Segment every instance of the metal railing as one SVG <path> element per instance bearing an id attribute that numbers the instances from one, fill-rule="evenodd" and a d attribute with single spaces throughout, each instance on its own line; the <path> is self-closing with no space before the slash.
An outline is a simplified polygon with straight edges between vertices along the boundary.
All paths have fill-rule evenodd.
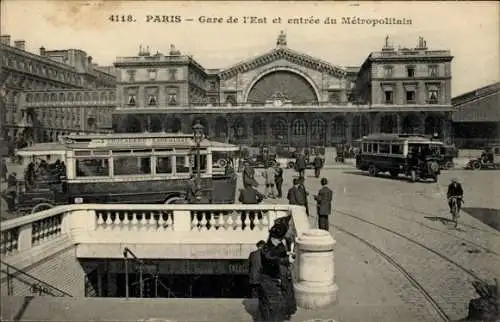
<path id="1" fill-rule="evenodd" d="M 32 294 L 42 296 L 40 295 L 44 294 L 56 297 L 73 297 L 72 295 L 30 274 L 7 263 L 1 260 L 0 261 L 1 265 L 5 267 L 0 271 L 6 275 L 7 283 L 7 290 L 8 296 L 13 296 L 13 279 L 18 279 L 23 283 L 27 283 L 27 281 L 20 279 L 18 275 L 30 278 L 35 282 L 30 284 L 30 290 Z"/>
<path id="2" fill-rule="evenodd" d="M 144 271 L 144 261 L 136 256 L 129 248 L 125 247 L 123 252 L 125 268 L 125 282 L 126 298 L 129 298 L 130 294 L 130 286 L 133 286 L 139 284 L 139 294 L 140 298 L 144 298 L 144 283 L 149 280 L 154 278 L 154 296 L 158 298 L 158 286 L 161 286 L 167 293 L 169 298 L 176 296 L 159 278 L 159 274 L 157 269 L 155 274 L 145 273 L 151 277 L 144 279 L 145 272 Z M 130 255 L 132 260 L 139 266 L 139 281 L 129 284 L 129 268 L 128 264 L 129 256 Z"/>

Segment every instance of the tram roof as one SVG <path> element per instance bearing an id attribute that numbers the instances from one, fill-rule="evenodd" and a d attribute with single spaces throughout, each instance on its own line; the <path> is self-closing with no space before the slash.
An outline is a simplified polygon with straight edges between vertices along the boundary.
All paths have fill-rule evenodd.
<path id="1" fill-rule="evenodd" d="M 76 134 L 74 133 L 60 138 L 62 144 L 75 148 L 95 148 L 132 147 L 136 148 L 163 147 L 192 147 L 196 146 L 192 134 L 180 133 L 118 133 L 96 134 Z M 205 138 L 200 143 L 200 147 L 205 148 L 211 148 L 215 151 L 238 151 L 239 147 L 235 145 L 210 140 Z"/>
<path id="2" fill-rule="evenodd" d="M 372 134 L 363 137 L 362 141 L 368 140 L 381 141 L 407 141 L 410 143 L 418 143 L 427 144 L 431 143 L 436 144 L 443 144 L 442 142 L 437 140 L 432 140 L 430 137 L 415 135 L 397 134 L 385 133 L 375 133 L 377 134 Z"/>
<path id="3" fill-rule="evenodd" d="M 36 156 L 59 155 L 64 155 L 67 149 L 63 143 L 57 142 L 50 142 L 46 143 L 37 143 L 27 147 L 16 150 L 16 155 L 23 156 Z"/>

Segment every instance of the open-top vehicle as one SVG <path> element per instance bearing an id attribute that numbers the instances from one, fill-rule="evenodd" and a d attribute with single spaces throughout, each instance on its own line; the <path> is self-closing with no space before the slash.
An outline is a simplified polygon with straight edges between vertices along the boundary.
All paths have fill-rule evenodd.
<path id="1" fill-rule="evenodd" d="M 361 143 L 361 150 L 356 159 L 356 167 L 361 170 L 368 171 L 371 176 L 376 176 L 380 173 L 387 172 L 394 178 L 401 174 L 408 176 L 413 181 L 431 179 L 437 182 L 440 172 L 440 168 L 439 164 L 441 159 L 440 153 L 442 142 L 432 140 L 422 136 L 413 136 L 393 134 L 373 134 L 362 138 Z"/>
<path id="2" fill-rule="evenodd" d="M 485 148 L 480 157 L 473 159 L 469 160 L 465 167 L 467 169 L 479 170 L 484 169 L 500 169 L 500 146 L 496 145 L 493 146 L 489 146 Z"/>
<path id="3" fill-rule="evenodd" d="M 39 180 L 29 190 L 24 183 L 18 183 L 16 209 L 21 212 L 39 211 L 60 204 L 85 203 L 183 203 L 190 179 L 194 174 L 199 180 L 199 197 L 209 203 L 234 203 L 236 191 L 236 176 L 213 172 L 212 153 L 218 151 L 238 150 L 238 147 L 204 139 L 199 145 L 199 154 L 200 166 L 197 165 L 197 146 L 190 134 L 146 133 L 120 134 L 70 135 L 61 139 L 64 146 L 65 175 L 49 180 Z M 195 173 L 199 167 L 200 173 Z"/>

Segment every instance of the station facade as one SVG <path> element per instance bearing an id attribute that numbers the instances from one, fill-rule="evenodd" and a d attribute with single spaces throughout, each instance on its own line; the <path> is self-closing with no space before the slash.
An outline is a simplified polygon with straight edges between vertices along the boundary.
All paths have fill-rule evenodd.
<path id="1" fill-rule="evenodd" d="M 451 140 L 451 62 L 453 58 L 449 50 L 429 50 L 424 39 L 419 37 L 416 48 L 394 48 L 387 38 L 381 51 L 372 52 L 359 67 L 341 67 L 289 48 L 283 31 L 278 37 L 275 48 L 265 53 L 224 69 L 205 69 L 190 56 L 182 54 L 172 46 L 168 55 L 157 53 L 153 55 L 147 50 L 141 49 L 138 56 L 117 58 L 115 65 L 117 72 L 117 107 L 113 113 L 113 129 L 117 132 L 190 132 L 193 125 L 199 123 L 204 126 L 206 134 L 213 139 L 244 145 L 278 144 L 288 146 L 329 146 L 344 142 L 350 142 L 370 133 L 405 133 L 435 135 L 446 141 Z"/>

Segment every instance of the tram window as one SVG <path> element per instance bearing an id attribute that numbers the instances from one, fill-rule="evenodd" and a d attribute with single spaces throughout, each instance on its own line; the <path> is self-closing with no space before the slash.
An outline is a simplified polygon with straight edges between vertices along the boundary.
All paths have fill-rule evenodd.
<path id="1" fill-rule="evenodd" d="M 132 175 L 151 174 L 151 157 L 124 156 L 120 156 L 118 157 L 114 157 L 113 161 L 114 171 L 114 175 Z"/>
<path id="2" fill-rule="evenodd" d="M 92 158 L 76 158 L 76 177 L 86 177 L 105 176 L 109 176 L 109 168 L 108 159 Z"/>
<path id="3" fill-rule="evenodd" d="M 404 153 L 402 151 L 402 146 L 397 144 L 392 144 L 391 147 L 391 154 L 400 154 Z"/>
<path id="4" fill-rule="evenodd" d="M 176 156 L 176 173 L 189 173 L 190 171 L 189 163 L 189 159 L 184 156 Z"/>
<path id="5" fill-rule="evenodd" d="M 378 153 L 378 144 L 376 143 L 372 143 L 372 151 L 370 152 L 374 153 Z"/>
<path id="6" fill-rule="evenodd" d="M 390 145 L 388 144 L 379 144 L 379 153 L 388 154 L 390 153 Z"/>
<path id="7" fill-rule="evenodd" d="M 156 172 L 156 173 L 161 174 L 165 174 L 172 173 L 172 157 L 170 156 L 163 156 L 161 157 L 157 157 Z"/>
<path id="8" fill-rule="evenodd" d="M 363 143 L 363 152 L 368 152 L 368 144 L 367 143 Z"/>

